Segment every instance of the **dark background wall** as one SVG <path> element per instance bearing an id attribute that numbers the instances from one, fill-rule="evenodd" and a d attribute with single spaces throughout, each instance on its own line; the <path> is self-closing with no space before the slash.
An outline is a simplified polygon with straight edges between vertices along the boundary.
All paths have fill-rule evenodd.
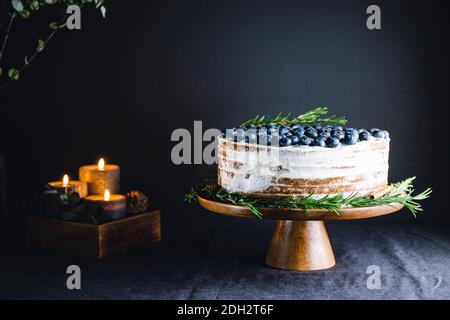
<path id="1" fill-rule="evenodd" d="M 61 31 L 19 81 L 0 93 L 0 151 L 8 162 L 9 215 L 20 225 L 20 200 L 40 189 L 45 182 L 60 178 L 65 171 L 76 177 L 78 165 L 93 163 L 101 156 L 122 167 L 122 190 L 137 188 L 148 193 L 154 206 L 163 208 L 165 232 L 175 236 L 179 230 L 216 223 L 226 218 L 209 215 L 197 206 L 183 204 L 183 194 L 199 180 L 199 166 L 189 165 L 176 166 L 171 163 L 170 152 L 174 144 L 170 139 L 172 131 L 179 127 L 193 131 L 193 120 L 203 120 L 203 128 L 233 126 L 256 114 L 284 112 L 300 113 L 317 106 L 328 106 L 332 114 L 347 115 L 352 126 L 381 127 L 391 131 L 390 178 L 393 182 L 417 174 L 417 190 L 430 186 L 435 190 L 432 199 L 424 202 L 425 213 L 415 220 L 405 211 L 378 221 L 425 222 L 449 223 L 449 216 L 444 204 L 447 187 L 449 158 L 444 115 L 448 106 L 448 8 L 448 1 L 215 1 L 107 1 L 107 20 L 100 19 L 99 12 L 83 11 L 81 31 Z M 34 49 L 36 37 L 44 32 L 49 19 L 41 12 L 33 24 L 18 23 L 15 28 L 7 61 L 17 63 L 22 61 L 24 53 Z M 379 4 L 382 11 L 382 30 L 370 31 L 366 28 L 366 9 L 369 4 Z"/>

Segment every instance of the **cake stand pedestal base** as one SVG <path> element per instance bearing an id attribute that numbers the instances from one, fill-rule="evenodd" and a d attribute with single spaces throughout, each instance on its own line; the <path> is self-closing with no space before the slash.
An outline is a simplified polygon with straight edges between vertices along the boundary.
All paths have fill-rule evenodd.
<path id="1" fill-rule="evenodd" d="M 298 271 L 314 271 L 332 268 L 335 264 L 334 254 L 326 231 L 324 221 L 333 220 L 349 220 L 371 218 L 386 215 L 400 210 L 404 205 L 393 202 L 392 204 L 379 206 L 343 208 L 335 212 L 323 209 L 311 209 L 307 212 L 302 209 L 266 208 L 259 208 L 264 220 L 276 220 L 276 226 L 266 259 L 266 264 L 275 268 Z M 227 216 L 249 218 L 256 216 L 246 207 L 234 205 L 198 197 L 199 204 L 211 212 L 222 214 Z"/>
<path id="2" fill-rule="evenodd" d="M 266 258 L 266 264 L 271 267 L 275 268 L 288 270 L 309 271 L 320 270 L 332 268 L 335 264 L 335 259 L 325 226 L 324 221 L 300 221 L 282 220 L 276 222 L 276 226 Z"/>

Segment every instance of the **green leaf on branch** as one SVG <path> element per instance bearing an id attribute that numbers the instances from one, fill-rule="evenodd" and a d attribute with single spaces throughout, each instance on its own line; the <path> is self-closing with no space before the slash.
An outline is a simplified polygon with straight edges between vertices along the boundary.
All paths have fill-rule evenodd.
<path id="1" fill-rule="evenodd" d="M 12 0 L 11 2 L 12 6 L 14 9 L 15 10 L 20 13 L 21 12 L 24 10 L 24 6 L 22 1 L 20 0 Z"/>
<path id="2" fill-rule="evenodd" d="M 66 27 L 66 23 L 62 23 L 52 22 L 49 24 L 49 28 L 53 30 L 61 29 L 65 27 Z"/>
<path id="3" fill-rule="evenodd" d="M 38 40 L 38 44 L 36 49 L 36 53 L 37 51 L 38 53 L 43 51 L 45 47 L 45 42 L 43 40 L 39 39 Z"/>
<path id="4" fill-rule="evenodd" d="M 29 65 L 29 61 L 27 55 L 26 57 L 25 55 L 24 60 L 25 65 Z"/>
<path id="5" fill-rule="evenodd" d="M 103 4 L 104 0 L 95 0 L 94 2 L 96 6 L 97 9 Z"/>
<path id="6" fill-rule="evenodd" d="M 106 7 L 105 6 L 101 6 L 100 9 L 101 13 L 103 18 L 106 18 Z"/>
<path id="7" fill-rule="evenodd" d="M 23 10 L 20 12 L 19 13 L 21 17 L 28 19 L 30 17 L 30 13 L 29 11 L 24 9 L 25 10 Z"/>
<path id="8" fill-rule="evenodd" d="M 8 72 L 8 76 L 13 80 L 19 80 L 19 78 L 20 72 L 16 69 L 14 68 L 10 68 Z"/>
<path id="9" fill-rule="evenodd" d="M 45 3 L 51 5 L 55 4 L 59 1 L 57 0 L 45 0 Z"/>
<path id="10" fill-rule="evenodd" d="M 38 0 L 34 0 L 32 1 L 31 1 L 30 5 L 30 9 L 34 11 L 37 11 L 40 7 L 40 2 Z"/>

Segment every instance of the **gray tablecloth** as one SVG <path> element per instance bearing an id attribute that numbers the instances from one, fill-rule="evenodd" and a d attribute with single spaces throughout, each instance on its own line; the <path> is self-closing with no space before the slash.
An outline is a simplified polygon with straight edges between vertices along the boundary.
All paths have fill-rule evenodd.
<path id="1" fill-rule="evenodd" d="M 327 225 L 338 265 L 328 271 L 302 273 L 270 269 L 263 264 L 274 224 L 255 220 L 224 219 L 220 223 L 203 227 L 193 232 L 190 228 L 156 245 L 100 261 L 83 258 L 15 251 L 7 251 L 2 258 L 0 292 L 0 298 L 61 298 L 100 299 L 104 298 L 121 299 L 450 299 L 450 237 L 447 229 L 442 226 L 419 225 L 414 222 L 406 225 L 386 225 L 373 222 L 364 223 L 352 222 L 335 222 Z M 69 291 L 66 287 L 66 267 L 71 264 L 79 265 L 82 272 L 82 289 Z M 379 266 L 381 271 L 381 289 L 368 289 L 366 283 L 368 277 L 367 268 L 371 265 Z"/>

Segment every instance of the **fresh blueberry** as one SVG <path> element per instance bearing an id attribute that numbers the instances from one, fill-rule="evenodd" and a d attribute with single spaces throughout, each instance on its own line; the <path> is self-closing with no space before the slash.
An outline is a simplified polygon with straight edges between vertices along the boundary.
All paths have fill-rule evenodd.
<path id="1" fill-rule="evenodd" d="M 296 136 L 297 135 L 303 136 L 305 132 L 305 129 L 303 127 L 299 126 L 299 127 L 293 129 L 292 131 L 295 132 Z"/>
<path id="2" fill-rule="evenodd" d="M 350 131 L 352 132 L 347 133 L 342 141 L 344 143 L 348 145 L 353 145 L 357 143 L 358 139 L 359 136 L 356 136 L 351 133 L 354 131 Z"/>
<path id="3" fill-rule="evenodd" d="M 318 137 L 314 139 L 314 145 L 317 146 L 326 147 L 326 138 L 322 137 Z"/>
<path id="4" fill-rule="evenodd" d="M 289 137 L 291 137 L 293 135 L 289 130 L 288 132 L 284 134 L 284 136 Z"/>
<path id="5" fill-rule="evenodd" d="M 299 144 L 302 145 L 309 146 L 313 144 L 313 139 L 310 139 L 312 138 L 306 136 L 302 136 L 299 141 Z"/>
<path id="6" fill-rule="evenodd" d="M 252 124 L 251 124 L 247 126 L 246 129 L 256 129 L 256 126 Z"/>
<path id="7" fill-rule="evenodd" d="M 280 139 L 279 144 L 280 147 L 284 147 L 292 145 L 292 140 L 290 138 L 284 137 Z"/>
<path id="8" fill-rule="evenodd" d="M 338 138 L 331 136 L 327 138 L 325 144 L 326 142 L 326 146 L 332 148 L 336 148 L 340 143 Z"/>
<path id="9" fill-rule="evenodd" d="M 322 132 L 319 134 L 319 138 L 325 138 L 325 139 L 329 137 L 330 135 L 330 133 L 328 132 Z"/>
<path id="10" fill-rule="evenodd" d="M 293 135 L 289 137 L 291 139 L 292 143 L 292 145 L 297 145 L 299 142 L 299 137 L 297 135 Z"/>
<path id="11" fill-rule="evenodd" d="M 390 137 L 390 136 L 389 132 L 384 130 L 384 132 L 383 130 L 384 136 L 386 139 Z"/>
<path id="12" fill-rule="evenodd" d="M 345 136 L 343 132 L 342 131 L 342 130 L 333 129 L 330 133 L 331 137 L 337 138 L 339 140 L 343 139 Z"/>
<path id="13" fill-rule="evenodd" d="M 381 129 L 376 128 L 372 128 L 368 131 L 373 135 L 374 130 L 375 131 L 379 131 Z"/>
<path id="14" fill-rule="evenodd" d="M 323 127 L 320 125 L 316 125 L 312 127 L 317 130 L 322 130 Z"/>
<path id="15" fill-rule="evenodd" d="M 359 133 L 359 140 L 361 141 L 365 141 L 369 140 L 370 136 L 370 133 L 366 130 L 364 130 Z"/>
<path id="16" fill-rule="evenodd" d="M 339 131 L 343 131 L 343 127 L 341 126 L 335 126 L 334 129 Z"/>
<path id="17" fill-rule="evenodd" d="M 306 136 L 307 136 L 311 138 L 316 138 L 318 135 L 317 130 L 311 127 L 307 129 L 306 130 L 306 134 L 305 132 Z"/>
<path id="18" fill-rule="evenodd" d="M 343 139 L 347 138 L 346 137 L 346 136 L 350 136 L 357 140 L 358 142 L 359 136 L 358 131 L 354 129 L 350 129 L 352 130 L 348 130 L 344 131 L 344 137 Z"/>
<path id="19" fill-rule="evenodd" d="M 374 130 L 371 132 L 373 137 L 378 138 L 384 138 L 385 136 L 383 131 L 379 130 Z"/>
<path id="20" fill-rule="evenodd" d="M 322 132 L 325 133 L 329 133 L 331 132 L 333 128 L 330 126 L 326 126 L 322 128 Z"/>

